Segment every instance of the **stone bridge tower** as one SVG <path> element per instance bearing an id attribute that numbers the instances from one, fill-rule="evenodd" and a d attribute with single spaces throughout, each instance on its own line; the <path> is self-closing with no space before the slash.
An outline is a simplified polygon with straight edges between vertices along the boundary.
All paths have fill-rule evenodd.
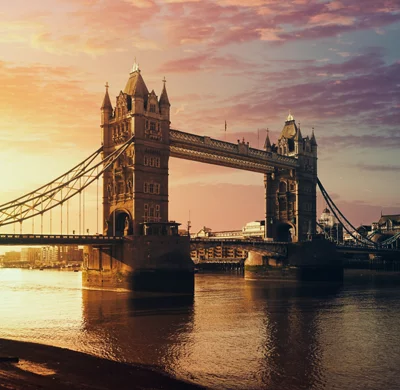
<path id="1" fill-rule="evenodd" d="M 101 122 L 103 140 L 104 154 L 109 155 L 127 140 L 134 136 L 134 141 L 111 169 L 106 171 L 103 178 L 104 184 L 103 202 L 105 235 L 142 235 L 145 230 L 156 230 L 168 223 L 168 172 L 169 150 L 170 106 L 164 79 L 164 84 L 159 100 L 153 89 L 149 92 L 137 64 L 134 64 L 124 90 L 117 96 L 115 109 L 112 107 L 107 88 L 101 110 L 102 115 Z"/>
<path id="2" fill-rule="evenodd" d="M 266 198 L 266 227 L 265 231 L 266 237 L 278 241 L 291 241 L 295 242 L 307 239 L 307 235 L 315 233 L 316 221 L 316 196 L 317 174 L 317 144 L 313 130 L 311 137 L 303 138 L 300 128 L 300 124 L 296 124 L 293 116 L 289 114 L 277 143 L 272 146 L 268 134 L 265 143 L 265 150 L 283 155 L 293 157 L 298 160 L 298 167 L 294 169 L 287 169 L 275 168 L 274 172 L 265 175 L 264 179 Z"/>
<path id="3" fill-rule="evenodd" d="M 190 257 L 190 236 L 178 236 L 178 223 L 168 220 L 168 165 L 170 153 L 169 137 L 170 119 L 170 105 L 164 81 L 164 85 L 159 99 L 153 90 L 149 92 L 136 63 L 132 69 L 124 90 L 117 95 L 115 108 L 111 104 L 107 84 L 101 111 L 103 158 L 118 149 L 127 141 L 133 139 L 127 148 L 112 165 L 103 173 L 103 197 L 104 235 L 117 236 L 125 236 L 120 245 L 108 246 L 89 245 L 85 247 L 83 281 L 84 286 L 106 288 L 127 288 L 137 291 L 193 293 L 194 289 L 193 263 Z"/>

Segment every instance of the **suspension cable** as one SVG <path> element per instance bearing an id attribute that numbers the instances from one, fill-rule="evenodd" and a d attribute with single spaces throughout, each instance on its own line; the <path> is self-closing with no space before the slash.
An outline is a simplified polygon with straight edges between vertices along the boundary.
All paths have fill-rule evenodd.
<path id="1" fill-rule="evenodd" d="M 367 238 L 360 239 L 352 233 L 357 230 L 347 219 L 334 203 L 333 201 L 327 192 L 318 178 L 317 179 L 317 183 L 326 202 L 333 213 L 336 219 L 340 222 L 341 222 L 341 218 L 339 218 L 338 214 L 342 217 L 342 221 L 343 219 L 353 230 L 353 232 L 348 229 L 346 225 L 342 223 L 343 228 L 345 229 L 347 233 L 351 235 L 356 241 L 362 243 L 362 244 L 371 246 L 372 245 L 376 248 L 377 244 L 371 240 Z"/>
<path id="2" fill-rule="evenodd" d="M 75 167 L 80 167 L 79 171 L 73 173 L 73 169 L 53 181 L 26 195 L 20 197 L 13 201 L 8 202 L 0 206 L 0 226 L 12 224 L 20 220 L 25 220 L 48 211 L 75 196 L 97 179 L 109 168 L 110 168 L 120 155 L 124 153 L 128 147 L 134 140 L 134 135 L 123 144 L 96 164 L 93 161 L 99 154 L 102 148 Z M 66 189 L 66 194 L 59 199 L 62 187 Z M 27 204 L 27 200 L 32 201 L 33 207 Z M 61 184 L 56 181 L 61 178 Z M 43 193 L 36 192 L 43 189 Z M 19 214 L 16 213 L 18 208 Z"/>
<path id="3" fill-rule="evenodd" d="M 97 178 L 96 187 L 96 214 L 97 218 L 96 223 L 96 232 L 99 233 L 99 178 Z M 97 169 L 97 175 L 98 173 L 98 167 Z"/>

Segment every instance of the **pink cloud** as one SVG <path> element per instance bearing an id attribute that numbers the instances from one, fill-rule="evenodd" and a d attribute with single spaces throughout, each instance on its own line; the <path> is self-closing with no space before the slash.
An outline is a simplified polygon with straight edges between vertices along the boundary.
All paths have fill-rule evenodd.
<path id="1" fill-rule="evenodd" d="M 220 56 L 212 53 L 205 53 L 203 54 L 198 54 L 188 57 L 176 60 L 173 60 L 166 62 L 159 67 L 159 70 L 170 73 L 175 73 L 194 72 L 207 70 L 224 69 L 232 68 L 237 69 L 248 69 L 250 66 L 255 67 L 255 66 L 235 56 L 231 55 Z"/>
<path id="2" fill-rule="evenodd" d="M 33 7 L 17 18 L 10 16 L 14 28 L 2 36 L 2 40 L 14 41 L 22 41 L 29 45 L 54 53 L 74 53 L 103 54 L 109 51 L 120 51 L 126 49 L 126 43 L 137 39 L 136 48 L 159 49 L 161 44 L 165 47 L 181 46 L 206 45 L 216 48 L 232 44 L 259 40 L 281 44 L 287 41 L 302 39 L 316 39 L 335 36 L 344 32 L 375 28 L 378 32 L 383 27 L 400 20 L 400 16 L 395 0 L 386 0 L 382 6 L 371 0 L 365 0 L 361 5 L 354 2 L 339 2 L 323 3 L 317 0 L 299 1 L 288 3 L 277 0 L 264 1 L 258 0 L 243 2 L 238 0 L 210 1 L 179 1 L 157 2 L 150 0 L 109 0 L 84 2 L 78 1 L 57 0 L 60 11 L 55 8 L 45 12 Z"/>
<path id="3" fill-rule="evenodd" d="M 39 64 L 33 64 L 25 66 L 17 66 L 12 63 L 0 62 L 0 83 L 2 87 L 0 91 L 0 111 L 2 118 L 1 135 L 10 147 L 29 148 L 30 152 L 42 152 L 46 145 L 50 148 L 52 143 L 64 142 L 75 143 L 79 133 L 79 142 L 83 148 L 86 143 L 92 145 L 92 135 L 93 123 L 99 123 L 99 104 L 101 97 L 87 91 L 83 86 L 83 80 L 88 80 L 89 76 L 72 67 L 50 66 Z M 21 132 L 21 136 L 15 139 L 15 132 Z M 36 141 L 41 148 L 31 147 Z"/>

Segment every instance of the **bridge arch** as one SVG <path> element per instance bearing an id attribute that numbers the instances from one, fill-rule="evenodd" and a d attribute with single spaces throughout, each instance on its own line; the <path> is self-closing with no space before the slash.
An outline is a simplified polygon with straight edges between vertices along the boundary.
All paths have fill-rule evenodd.
<path id="1" fill-rule="evenodd" d="M 296 228 L 295 227 L 292 223 L 286 222 L 278 222 L 276 226 L 276 241 L 281 242 L 290 242 L 295 241 Z"/>
<path id="2" fill-rule="evenodd" d="M 131 213 L 125 209 L 115 209 L 111 214 L 107 223 L 107 230 L 106 235 L 120 236 L 131 235 L 133 234 L 133 226 Z"/>

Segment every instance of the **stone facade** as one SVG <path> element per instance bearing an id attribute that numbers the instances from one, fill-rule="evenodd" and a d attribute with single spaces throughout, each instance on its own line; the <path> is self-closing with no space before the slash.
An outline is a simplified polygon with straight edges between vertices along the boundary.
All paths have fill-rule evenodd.
<path id="1" fill-rule="evenodd" d="M 164 81 L 164 85 L 159 100 L 154 91 L 149 92 L 136 63 L 131 71 L 124 90 L 120 92 L 116 99 L 115 109 L 111 104 L 107 85 L 101 111 L 103 158 L 115 153 L 117 157 L 113 163 L 103 174 L 103 193 L 104 235 L 113 236 L 125 236 L 120 245 L 92 245 L 85 247 L 84 257 L 83 284 L 88 287 L 113 289 L 124 288 L 136 291 L 194 293 L 194 267 L 190 255 L 190 247 L 189 236 L 178 236 L 178 223 L 168 220 L 168 165 L 170 154 L 169 136 L 170 120 L 170 105 Z"/>
<path id="2" fill-rule="evenodd" d="M 104 192 L 103 197 L 104 219 L 104 233 L 114 235 L 140 235 L 143 222 L 168 222 L 168 171 L 169 147 L 170 105 L 165 86 L 165 82 L 159 100 L 154 91 L 149 92 L 138 67 L 134 65 L 124 90 L 117 96 L 115 109 L 112 107 L 107 90 L 101 110 L 102 114 L 102 120 L 101 124 L 103 136 L 104 157 L 113 152 L 133 136 L 135 140 L 104 175 Z"/>
<path id="3" fill-rule="evenodd" d="M 295 122 L 293 116 L 289 115 L 276 145 L 271 143 L 268 135 L 264 146 L 267 151 L 275 152 L 281 155 L 293 157 L 298 160 L 298 167 L 294 169 L 275 168 L 273 172 L 264 175 L 266 220 L 265 238 L 271 238 L 277 241 L 290 241 L 294 242 L 306 240 L 309 234 L 314 234 L 316 230 L 316 196 L 317 174 L 317 145 L 314 133 L 309 137 L 303 138 L 300 128 Z"/>

